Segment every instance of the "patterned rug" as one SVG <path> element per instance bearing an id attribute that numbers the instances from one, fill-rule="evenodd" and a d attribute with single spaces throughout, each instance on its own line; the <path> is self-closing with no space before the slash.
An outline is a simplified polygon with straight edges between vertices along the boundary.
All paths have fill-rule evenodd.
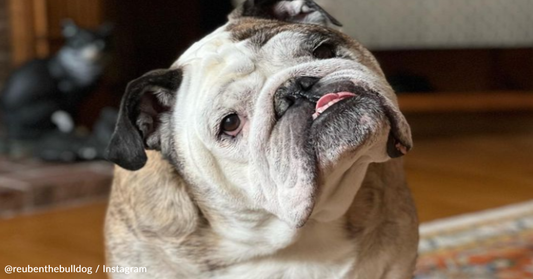
<path id="1" fill-rule="evenodd" d="M 533 278 L 533 201 L 525 203 L 477 213 L 422 224 L 420 230 L 421 235 L 420 248 L 420 255 L 415 279 L 510 279 Z"/>

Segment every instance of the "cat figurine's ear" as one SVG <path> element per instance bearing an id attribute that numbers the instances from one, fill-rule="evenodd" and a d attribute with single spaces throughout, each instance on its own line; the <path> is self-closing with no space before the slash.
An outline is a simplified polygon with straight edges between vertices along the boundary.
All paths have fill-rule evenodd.
<path id="1" fill-rule="evenodd" d="M 64 19 L 62 23 L 62 33 L 65 38 L 70 38 L 74 36 L 79 32 L 79 28 L 76 24 L 72 19 Z"/>

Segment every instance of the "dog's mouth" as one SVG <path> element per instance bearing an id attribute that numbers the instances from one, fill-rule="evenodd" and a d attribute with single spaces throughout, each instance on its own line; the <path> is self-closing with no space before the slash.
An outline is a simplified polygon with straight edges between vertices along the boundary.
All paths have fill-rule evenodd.
<path id="1" fill-rule="evenodd" d="M 391 128 L 387 149 L 389 156 L 393 158 L 406 154 L 410 146 L 400 140 L 397 118 L 380 94 L 355 84 L 349 80 L 326 83 L 320 82 L 320 78 L 312 77 L 298 77 L 287 82 L 278 89 L 274 97 L 274 105 L 276 116 L 278 120 L 290 109 L 297 109 L 301 113 L 312 117 L 312 133 L 327 134 L 336 134 L 336 132 L 331 132 L 332 126 L 336 126 L 335 131 L 341 127 L 348 133 L 355 133 L 362 124 L 358 125 L 364 118 L 353 119 L 353 115 L 362 114 L 372 115 L 380 111 L 382 116 L 389 121 Z M 376 114 L 372 117 L 381 117 Z"/>
<path id="2" fill-rule="evenodd" d="M 319 78 L 311 77 L 298 77 L 287 82 L 277 90 L 274 100 L 275 112 L 278 119 L 282 117 L 289 108 L 294 107 L 302 106 L 302 103 L 311 103 L 315 109 L 311 111 L 313 120 L 324 114 L 337 104 L 347 99 L 354 97 L 363 92 L 363 89 L 356 86 L 350 81 L 345 81 L 333 83 L 323 84 L 318 83 Z"/>
<path id="3" fill-rule="evenodd" d="M 312 115 L 313 119 L 314 120 L 315 120 L 328 109 L 337 103 L 345 99 L 351 98 L 356 96 L 356 94 L 351 92 L 339 92 L 337 93 L 328 93 L 323 96 L 317 101 L 315 109 L 315 113 Z"/>

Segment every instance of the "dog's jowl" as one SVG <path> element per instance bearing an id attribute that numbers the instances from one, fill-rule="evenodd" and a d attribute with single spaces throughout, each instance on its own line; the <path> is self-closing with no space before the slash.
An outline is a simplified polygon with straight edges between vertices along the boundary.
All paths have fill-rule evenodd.
<path id="1" fill-rule="evenodd" d="M 193 45 L 168 69 L 152 71 L 130 83 L 123 98 L 119 119 L 108 149 L 108 158 L 117 164 L 106 224 L 107 265 L 126 267 L 147 267 L 147 273 L 109 274 L 113 278 L 313 278 L 404 279 L 412 277 L 416 256 L 418 238 L 416 212 L 404 177 L 401 157 L 412 148 L 410 128 L 398 108 L 397 99 L 374 57 L 356 41 L 333 28 L 340 23 L 311 0 L 301 1 L 248 0 L 230 15 L 228 23 Z"/>

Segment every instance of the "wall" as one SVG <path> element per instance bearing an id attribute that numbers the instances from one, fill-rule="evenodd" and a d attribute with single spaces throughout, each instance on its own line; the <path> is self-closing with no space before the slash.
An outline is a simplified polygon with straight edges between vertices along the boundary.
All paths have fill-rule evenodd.
<path id="1" fill-rule="evenodd" d="M 529 0 L 404 0 L 380 0 L 364 1 L 342 0 L 317 0 L 345 25 L 345 31 L 372 49 L 463 48 L 533 47 L 533 1 Z"/>
<path id="2" fill-rule="evenodd" d="M 0 0 L 0 88 L 2 87 L 5 80 L 6 79 L 10 69 L 10 48 L 9 39 L 8 16 L 8 11 L 7 0 Z"/>

